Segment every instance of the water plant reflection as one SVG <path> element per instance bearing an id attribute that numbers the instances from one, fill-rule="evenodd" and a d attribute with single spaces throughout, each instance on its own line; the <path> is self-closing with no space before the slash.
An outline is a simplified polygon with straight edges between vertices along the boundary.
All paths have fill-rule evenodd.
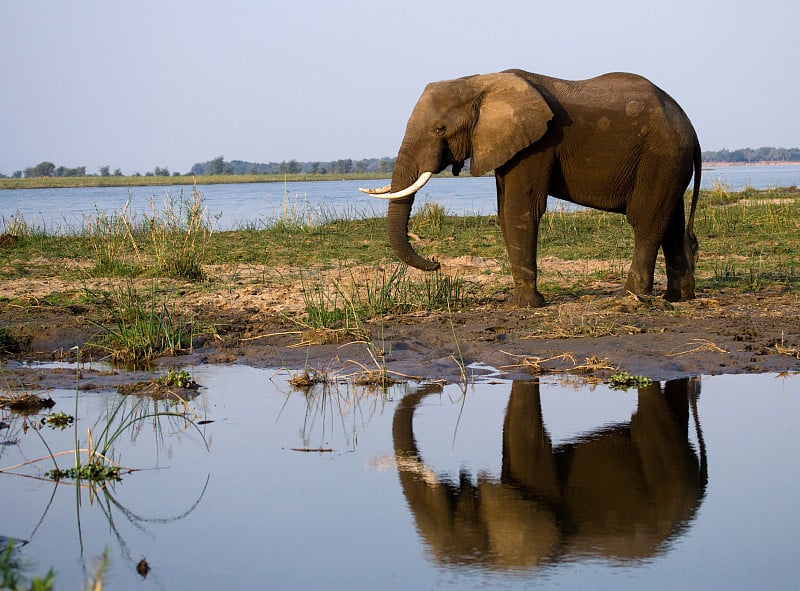
<path id="1" fill-rule="evenodd" d="M 421 457 L 414 433 L 413 415 L 427 391 L 405 395 L 395 411 L 392 430 L 396 463 L 403 492 L 415 520 L 419 535 L 438 564 L 475 565 L 490 569 L 531 569 L 540 565 L 581 558 L 595 558 L 617 561 L 643 560 L 661 553 L 693 520 L 705 494 L 707 479 L 706 452 L 695 407 L 700 385 L 699 380 L 682 379 L 638 389 L 638 406 L 629 423 L 606 426 L 557 446 L 553 446 L 542 416 L 538 381 L 514 381 L 503 424 L 501 477 L 497 480 L 479 473 L 476 484 L 464 473 L 457 482 L 437 474 Z M 689 408 L 693 409 L 699 450 L 695 450 L 689 438 Z"/>
<path id="2" fill-rule="evenodd" d="M 332 452 L 331 442 L 337 423 L 340 423 L 346 449 L 352 451 L 357 447 L 359 431 L 367 426 L 377 414 L 381 414 L 388 402 L 407 391 L 409 380 L 420 379 L 386 370 L 367 346 L 376 368 L 370 368 L 354 361 L 348 362 L 359 369 L 350 373 L 340 370 L 316 370 L 309 367 L 290 375 L 288 382 L 294 392 L 299 392 L 305 397 L 305 409 L 303 421 L 299 431 L 303 447 L 292 447 L 293 451 Z M 292 393 L 287 393 L 285 407 Z"/>
<path id="3" fill-rule="evenodd" d="M 143 445 L 147 458 L 155 456 L 154 465 L 159 468 L 161 452 L 166 448 L 168 452 L 175 439 L 190 437 L 208 450 L 208 440 L 193 418 L 200 415 L 187 402 L 119 394 L 113 395 L 87 396 L 93 400 L 84 400 L 84 395 L 77 391 L 75 414 L 77 418 L 62 413 L 74 427 L 75 449 L 63 452 L 56 451 L 71 435 L 59 426 L 63 420 L 51 421 L 59 412 L 39 419 L 16 413 L 2 412 L 3 426 L 0 453 L 18 451 L 25 457 L 33 442 L 25 441 L 35 435 L 48 450 L 48 456 L 0 468 L 0 474 L 53 483 L 49 496 L 25 537 L 31 541 L 52 536 L 52 522 L 63 523 L 65 494 L 74 493 L 75 537 L 82 561 L 85 580 L 101 580 L 104 567 L 88 568 L 84 558 L 84 526 L 88 521 L 89 539 L 94 543 L 97 531 L 110 532 L 114 540 L 112 545 L 132 568 L 140 561 L 141 555 L 131 551 L 126 541 L 127 536 L 145 534 L 153 538 L 153 528 L 166 526 L 182 520 L 194 512 L 204 498 L 211 474 L 199 473 L 196 483 L 182 483 L 188 490 L 176 501 L 164 499 L 157 508 L 140 511 L 132 509 L 124 499 L 131 497 L 126 482 L 119 482 L 121 454 L 117 445 L 124 439 L 130 440 L 121 446 L 130 453 L 136 441 L 145 434 L 152 434 L 155 446 Z M 87 444 L 84 448 L 78 441 L 78 423 L 87 413 L 87 406 L 96 408 L 98 401 L 101 408 L 93 428 L 87 429 Z M 72 468 L 59 469 L 57 459 L 65 455 L 74 457 Z M 35 468 L 43 462 L 55 464 L 55 469 L 42 474 Z M 142 484 L 132 480 L 133 490 L 141 490 Z M 107 565 L 109 545 L 100 564 Z M 125 469 L 126 474 L 142 469 L 142 465 L 133 469 Z M 79 457 L 84 454 L 87 460 L 81 463 Z M 135 491 L 132 497 L 141 502 Z"/>

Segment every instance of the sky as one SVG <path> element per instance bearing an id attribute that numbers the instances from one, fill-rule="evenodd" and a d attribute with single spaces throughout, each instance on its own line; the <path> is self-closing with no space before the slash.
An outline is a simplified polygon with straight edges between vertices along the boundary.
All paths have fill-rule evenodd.
<path id="1" fill-rule="evenodd" d="M 256 162 L 353 160 L 396 155 L 410 112 L 427 82 L 516 68 L 567 79 L 582 79 L 610 71 L 629 71 L 644 75 L 672 95 L 692 119 L 704 150 L 800 146 L 800 67 L 797 62 L 800 4 L 795 0 L 557 0 L 464 0 L 340 1 L 146 0 L 132 2 L 36 0 L 0 0 L 0 172 L 7 175 L 46 160 L 65 167 L 86 166 L 89 174 L 106 165 L 125 174 L 150 172 L 157 166 L 179 173 L 215 157 Z"/>

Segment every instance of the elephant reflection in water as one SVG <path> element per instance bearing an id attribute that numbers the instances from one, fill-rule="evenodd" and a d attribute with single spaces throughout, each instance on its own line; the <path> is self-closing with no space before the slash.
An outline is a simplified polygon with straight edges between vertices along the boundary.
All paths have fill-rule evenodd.
<path id="1" fill-rule="evenodd" d="M 705 452 L 699 422 L 695 422 L 700 450 L 697 456 L 689 439 L 689 405 L 695 410 L 700 381 L 686 379 L 667 382 L 663 390 L 657 382 L 638 391 L 638 407 L 629 423 L 604 427 L 575 441 L 553 447 L 542 418 L 539 388 L 537 381 L 514 381 L 503 427 L 502 471 L 499 481 L 478 475 L 477 484 L 462 476 L 458 485 L 439 478 L 421 459 L 413 431 L 413 414 L 426 392 L 405 396 L 398 407 L 393 420 L 393 439 L 401 484 L 419 532 L 438 562 L 449 564 L 477 564 L 496 569 L 523 569 L 570 558 L 590 557 L 617 560 L 643 559 L 658 554 L 669 539 L 679 534 L 693 518 L 703 498 L 707 480 Z"/>

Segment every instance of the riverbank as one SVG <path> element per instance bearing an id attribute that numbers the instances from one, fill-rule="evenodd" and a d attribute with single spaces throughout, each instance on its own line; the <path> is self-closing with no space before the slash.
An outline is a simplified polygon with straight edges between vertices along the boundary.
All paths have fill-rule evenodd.
<path id="1" fill-rule="evenodd" d="M 797 191 L 738 194 L 712 190 L 702 194 L 694 228 L 702 245 L 697 270 L 697 299 L 673 304 L 658 297 L 636 297 L 621 291 L 632 250 L 632 232 L 622 216 L 594 211 L 548 213 L 540 232 L 540 287 L 548 302 L 542 309 L 521 310 L 510 305 L 513 287 L 496 216 L 449 216 L 433 207 L 412 217 L 410 231 L 417 249 L 442 261 L 442 273 L 424 274 L 398 263 L 386 243 L 384 219 L 332 220 L 320 226 L 284 225 L 258 231 L 199 232 L 192 225 L 193 247 L 189 263 L 175 259 L 188 238 L 171 229 L 172 242 L 165 246 L 148 231 L 132 231 L 127 222 L 106 218 L 105 234 L 58 236 L 21 232 L 0 245 L 0 349 L 5 360 L 74 360 L 79 349 L 83 359 L 125 359 L 135 345 L 112 339 L 135 313 L 144 317 L 145 328 L 158 318 L 158 332 L 170 332 L 170 342 L 133 359 L 162 366 L 233 363 L 333 374 L 358 367 L 400 375 L 456 381 L 499 369 L 507 376 L 531 378 L 543 372 L 580 372 L 600 378 L 618 370 L 662 380 L 689 375 L 800 370 L 800 238 Z M 24 384 L 46 386 L 61 376 L 32 367 L 20 370 Z M 662 258 L 656 267 L 656 295 L 667 288 Z M 96 380 L 122 379 L 113 373 Z"/>

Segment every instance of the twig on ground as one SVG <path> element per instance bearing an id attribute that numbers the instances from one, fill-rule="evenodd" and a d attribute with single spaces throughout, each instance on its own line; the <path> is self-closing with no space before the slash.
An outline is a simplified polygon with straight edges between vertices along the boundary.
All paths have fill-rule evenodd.
<path id="1" fill-rule="evenodd" d="M 701 352 L 709 352 L 725 354 L 730 352 L 706 339 L 692 339 L 689 344 L 694 346 L 684 351 L 666 354 L 670 357 L 676 357 L 693 354 Z"/>

